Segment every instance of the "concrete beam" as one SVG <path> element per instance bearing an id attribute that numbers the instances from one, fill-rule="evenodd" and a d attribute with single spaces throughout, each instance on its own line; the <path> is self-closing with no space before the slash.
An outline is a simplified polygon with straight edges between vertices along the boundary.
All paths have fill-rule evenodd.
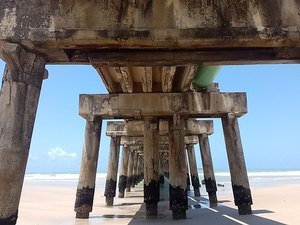
<path id="1" fill-rule="evenodd" d="M 143 136 L 132 137 L 126 136 L 122 136 L 121 139 L 121 145 L 132 146 L 142 146 L 144 145 Z M 196 136 L 185 136 L 185 144 L 198 144 L 198 137 Z M 162 146 L 167 146 L 169 145 L 169 141 L 168 136 L 160 136 L 159 141 L 159 145 Z M 143 131 L 142 135 L 144 133 Z"/>
<path id="2" fill-rule="evenodd" d="M 165 67 L 167 66 L 159 68 L 161 69 L 162 84 L 162 91 L 165 92 L 170 92 L 172 91 L 173 83 L 174 76 L 176 71 L 176 67 Z"/>
<path id="3" fill-rule="evenodd" d="M 213 121 L 211 120 L 192 120 L 190 119 L 186 121 L 186 135 L 194 135 L 205 134 L 210 135 L 214 133 L 213 125 Z"/>
<path id="4" fill-rule="evenodd" d="M 132 93 L 133 91 L 133 82 L 132 78 L 128 69 L 128 67 L 116 67 L 115 69 L 117 78 L 119 81 L 123 92 L 126 93 Z"/>
<path id="5" fill-rule="evenodd" d="M 186 136 L 189 135 L 196 135 L 205 134 L 210 135 L 214 133 L 213 126 L 213 121 L 211 120 L 201 120 L 189 119 L 185 121 L 185 132 Z M 168 135 L 169 131 L 169 122 L 166 120 L 161 120 L 159 124 L 159 129 L 160 135 Z"/>
<path id="6" fill-rule="evenodd" d="M 190 90 L 190 86 L 194 78 L 197 71 L 198 66 L 186 66 L 188 67 L 184 67 L 184 72 L 183 70 L 182 78 L 180 82 L 180 86 L 179 88 L 182 92 L 186 92 Z"/>
<path id="7" fill-rule="evenodd" d="M 152 87 L 153 83 L 152 78 L 153 75 L 152 74 L 153 72 L 152 67 L 145 67 L 145 73 L 143 73 L 141 74 L 142 78 L 142 86 L 143 92 L 147 93 L 152 92 Z"/>
<path id="8" fill-rule="evenodd" d="M 121 118 L 140 119 L 146 116 L 159 116 L 163 117 L 167 116 L 171 116 L 175 113 L 186 116 L 195 118 L 212 117 L 221 117 L 229 113 L 241 116 L 247 113 L 247 106 L 246 93 L 226 93 L 212 92 L 210 93 L 152 93 L 142 94 L 110 94 L 92 95 L 84 94 L 80 95 L 80 101 L 79 114 L 86 119 L 95 116 L 100 116 L 105 119 Z"/>
<path id="9" fill-rule="evenodd" d="M 129 52 L 132 58 L 131 50 L 160 49 L 186 49 L 193 50 L 183 55 L 178 52 L 178 56 L 182 56 L 180 60 L 187 56 L 185 63 L 190 64 L 189 60 L 196 58 L 197 54 L 190 54 L 200 48 L 208 49 L 217 46 L 221 49 L 230 48 L 239 63 L 247 63 L 252 60 L 272 60 L 280 60 L 279 56 L 258 54 L 259 48 L 279 48 L 274 53 L 279 53 L 282 47 L 291 47 L 289 53 L 298 53 L 292 49 L 300 46 L 300 38 L 299 33 L 300 21 L 298 13 L 300 2 L 296 0 L 248 0 L 215 1 L 201 0 L 197 1 L 191 0 L 170 0 L 162 3 L 161 0 L 125 1 L 88 1 L 84 0 L 66 1 L 41 0 L 28 2 L 22 0 L 0 1 L 0 42 L 7 40 L 19 43 L 28 49 L 45 55 L 50 63 L 88 63 L 95 62 L 95 57 L 87 52 L 91 50 L 103 59 L 98 61 L 114 63 L 125 61 Z M 228 62 L 234 58 L 224 49 L 224 54 L 217 55 L 219 60 Z M 166 58 L 162 55 L 156 62 L 162 60 L 167 63 L 170 58 L 173 64 L 175 56 Z M 212 54 L 209 49 L 203 56 L 203 62 L 211 61 L 204 58 Z M 111 49 L 118 49 L 120 59 L 110 52 Z M 280 55 L 288 60 L 293 60 L 293 54 Z M 238 50 L 235 55 L 235 48 L 243 48 L 247 54 L 242 54 Z M 107 49 L 107 54 L 101 54 L 99 50 Z M 136 55 L 140 63 L 144 59 Z M 296 56 L 299 60 L 299 52 Z"/>
<path id="10" fill-rule="evenodd" d="M 93 64 L 94 69 L 95 68 L 103 82 L 106 88 L 110 93 L 114 93 L 118 91 L 117 83 L 113 81 L 110 74 L 111 74 L 110 70 L 114 69 L 110 67 L 104 67 L 98 64 Z"/>
<path id="11" fill-rule="evenodd" d="M 120 50 L 110 49 L 112 50 L 95 50 L 87 51 L 74 49 L 72 56 L 66 60 L 52 59 L 48 56 L 49 63 L 72 64 L 92 64 L 97 63 L 112 66 L 182 66 L 213 65 L 238 65 L 261 64 L 295 64 L 300 63 L 300 40 L 297 42 L 289 43 L 289 45 L 294 47 L 275 45 L 272 47 L 267 47 L 267 42 L 265 47 L 249 47 L 247 48 L 240 46 L 235 47 L 224 44 L 225 40 L 223 40 L 218 43 L 211 44 L 210 48 L 199 44 L 198 48 L 187 47 L 187 50 L 175 49 L 162 50 L 150 49 Z M 289 42 L 289 39 L 282 39 L 283 42 Z M 250 43 L 252 42 L 247 40 L 243 43 Z M 219 47 L 223 45 L 223 49 Z M 41 54 L 45 54 L 43 51 Z"/>
<path id="12" fill-rule="evenodd" d="M 133 138 L 139 137 L 143 137 L 144 133 L 144 128 L 143 121 L 108 121 L 107 124 L 106 135 L 109 136 L 118 136 L 135 137 Z M 211 120 L 202 120 L 188 119 L 185 123 L 185 128 L 186 136 L 190 136 L 204 134 L 210 135 L 214 133 L 213 126 L 213 121 Z M 159 133 L 161 136 L 165 136 L 169 134 L 169 122 L 166 120 L 160 120 L 159 123 Z"/>

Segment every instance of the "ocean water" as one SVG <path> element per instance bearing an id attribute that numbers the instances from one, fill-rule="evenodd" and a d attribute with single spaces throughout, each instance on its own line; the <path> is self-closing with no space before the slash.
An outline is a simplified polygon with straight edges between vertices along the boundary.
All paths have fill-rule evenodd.
<path id="1" fill-rule="evenodd" d="M 248 173 L 249 181 L 251 186 L 260 187 L 266 187 L 275 186 L 296 184 L 300 184 L 300 170 L 273 170 L 253 171 L 249 170 Z M 49 185 L 76 186 L 78 181 L 79 175 L 78 173 L 29 173 L 25 175 L 25 182 L 32 184 L 36 183 L 40 185 L 42 184 Z M 227 187 L 231 187 L 230 175 L 229 171 L 216 171 L 215 174 L 216 180 L 220 187 L 224 186 Z M 97 173 L 96 182 L 97 180 L 97 187 L 104 187 L 105 183 L 106 173 Z M 203 178 L 203 174 L 201 170 L 199 172 L 199 179 L 202 180 Z"/>
<path id="2" fill-rule="evenodd" d="M 25 175 L 24 183 L 26 184 L 44 186 L 61 186 L 68 187 L 73 186 L 71 187 L 76 187 L 78 182 L 79 177 L 79 173 L 55 173 L 49 172 L 51 173 L 29 173 L 25 174 Z M 104 187 L 106 178 L 106 173 L 97 173 L 96 180 L 96 186 L 99 187 Z"/>
<path id="3" fill-rule="evenodd" d="M 263 187 L 278 186 L 296 184 L 300 184 L 300 170 L 288 170 L 284 171 L 276 170 L 269 171 L 265 170 L 263 171 L 259 171 L 255 170 L 257 171 L 248 171 L 248 176 L 250 184 L 250 186 L 255 187 Z M 217 183 L 222 183 L 226 185 L 231 185 L 230 172 L 225 172 L 219 171 L 215 173 Z"/>

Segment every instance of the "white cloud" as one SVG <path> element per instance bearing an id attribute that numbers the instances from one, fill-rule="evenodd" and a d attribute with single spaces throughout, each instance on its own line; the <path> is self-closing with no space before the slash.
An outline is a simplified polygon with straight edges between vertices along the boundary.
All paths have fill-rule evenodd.
<path id="1" fill-rule="evenodd" d="M 51 160 L 62 159 L 70 159 L 70 158 L 72 159 L 77 157 L 77 154 L 75 153 L 70 153 L 66 151 L 59 147 L 55 147 L 57 148 L 51 148 L 49 152 L 48 150 L 48 155 Z"/>

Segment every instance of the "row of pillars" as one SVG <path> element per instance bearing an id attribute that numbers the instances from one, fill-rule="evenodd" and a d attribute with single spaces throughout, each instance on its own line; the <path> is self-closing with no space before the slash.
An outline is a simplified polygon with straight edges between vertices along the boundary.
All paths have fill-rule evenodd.
<path id="1" fill-rule="evenodd" d="M 119 198 L 124 198 L 125 196 L 125 190 L 130 193 L 131 187 L 135 188 L 134 187 L 143 180 L 144 173 L 143 166 L 143 160 L 142 155 L 141 155 L 133 150 L 130 150 L 128 146 L 123 146 L 122 153 L 121 170 L 120 168 L 119 177 L 118 187 L 119 195 L 118 193 Z M 107 184 L 105 188 L 109 187 L 107 186 Z"/>
<path id="2" fill-rule="evenodd" d="M 156 216 L 158 212 L 159 192 L 159 186 L 163 173 L 168 172 L 169 180 L 169 194 L 170 207 L 174 219 L 181 219 L 186 218 L 186 211 L 188 208 L 188 193 L 186 150 L 188 157 L 190 168 L 190 172 L 195 196 L 200 196 L 199 188 L 200 184 L 198 174 L 194 149 L 194 144 L 185 144 L 185 128 L 184 130 L 185 119 L 175 115 L 173 119 L 169 121 L 168 165 L 168 169 L 164 171 L 160 168 L 166 167 L 163 163 L 159 163 L 161 159 L 159 151 L 159 142 L 158 121 L 152 118 L 144 120 L 144 132 L 143 145 L 141 154 L 136 154 L 127 147 L 123 146 L 121 166 L 119 177 L 119 197 L 124 197 L 125 187 L 129 192 L 131 186 L 144 179 L 144 201 L 146 205 L 146 216 Z M 240 214 L 247 214 L 251 213 L 252 200 L 242 148 L 238 126 L 237 119 L 234 115 L 227 115 L 222 121 L 232 182 L 234 198 Z M 87 125 L 85 139 L 85 146 L 83 150 L 83 157 L 79 182 L 77 192 L 75 208 L 77 218 L 88 218 L 90 212 L 92 211 L 98 155 L 100 136 L 101 121 L 98 117 L 93 121 L 87 121 Z M 216 206 L 217 202 L 217 187 L 214 172 L 208 136 L 207 134 L 198 134 L 199 142 L 206 189 L 208 194 L 210 203 Z M 113 205 L 113 200 L 116 195 L 117 181 L 117 176 L 121 136 L 112 136 L 111 140 L 108 167 L 105 191 L 106 203 L 109 207 Z M 93 169 L 92 173 L 87 174 L 90 169 Z M 90 145 L 90 149 L 86 148 Z"/>
<path id="3" fill-rule="evenodd" d="M 15 225 L 17 220 L 19 204 L 32 134 L 42 82 L 47 75 L 45 68 L 46 59 L 34 53 L 25 51 L 20 45 L 10 43 L 3 43 L 0 54 L 6 63 L 0 95 L 0 200 L 0 225 Z M 177 114 L 170 120 L 169 143 L 169 154 L 170 208 L 175 219 L 185 218 L 187 207 L 186 165 L 184 151 L 184 119 Z M 222 121 L 230 170 L 235 203 L 238 207 L 240 214 L 251 214 L 252 199 L 246 169 L 237 118 L 234 114 L 229 114 L 222 117 Z M 92 208 L 95 188 L 95 179 L 97 168 L 102 118 L 95 118 L 91 121 L 87 121 L 80 174 L 80 179 L 78 185 L 75 207 L 78 217 L 87 217 Z M 155 121 L 151 119 L 145 119 L 144 169 L 145 200 L 149 214 L 156 212 L 158 199 L 156 194 L 149 194 L 149 190 L 157 190 L 158 172 L 157 166 L 151 162 L 158 156 L 156 143 L 157 135 Z M 214 180 L 214 177 L 206 177 L 207 180 Z M 115 170 L 110 176 L 115 177 Z M 115 185 L 114 181 L 108 184 Z"/>

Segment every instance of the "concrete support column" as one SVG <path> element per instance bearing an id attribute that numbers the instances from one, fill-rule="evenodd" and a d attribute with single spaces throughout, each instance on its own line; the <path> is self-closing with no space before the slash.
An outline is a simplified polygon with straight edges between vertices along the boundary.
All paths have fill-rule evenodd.
<path id="1" fill-rule="evenodd" d="M 116 189 L 117 177 L 118 167 L 119 157 L 120 141 L 121 137 L 119 136 L 115 136 L 117 137 L 111 137 L 110 146 L 110 150 L 108 164 L 107 175 L 104 195 L 106 198 L 106 202 L 107 206 L 112 206 L 114 201 L 114 198 L 116 194 Z"/>
<path id="2" fill-rule="evenodd" d="M 136 151 L 135 151 L 133 159 L 133 164 L 132 179 L 132 186 L 130 187 L 134 188 L 136 184 L 137 174 L 138 157 L 138 155 Z"/>
<path id="3" fill-rule="evenodd" d="M 222 123 L 224 134 L 227 152 L 231 176 L 233 192 L 234 195 L 235 205 L 238 206 L 238 210 L 240 215 L 248 214 L 252 213 L 251 205 L 253 204 L 252 199 L 246 167 L 243 151 L 239 128 L 238 123 L 237 117 L 233 114 L 229 114 L 222 118 Z"/>
<path id="4" fill-rule="evenodd" d="M 123 145 L 122 152 L 122 158 L 120 170 L 119 177 L 118 187 L 119 189 L 119 196 L 120 198 L 124 198 L 125 194 L 126 185 L 127 181 L 127 172 L 128 166 L 129 152 L 128 147 L 124 146 Z"/>
<path id="5" fill-rule="evenodd" d="M 140 183 L 143 179 L 143 172 L 144 168 L 143 163 L 143 156 L 141 155 L 139 155 L 138 166 L 138 178 L 137 183 Z"/>
<path id="6" fill-rule="evenodd" d="M 88 218 L 89 214 L 92 210 L 94 197 L 96 176 L 99 151 L 100 137 L 101 136 L 102 118 L 97 117 L 92 121 L 86 121 L 86 125 L 85 132 L 83 150 L 81 164 L 80 174 L 77 189 L 75 205 L 74 210 L 76 213 L 76 218 Z"/>
<path id="7" fill-rule="evenodd" d="M 20 198 L 29 151 L 36 114 L 42 83 L 45 72 L 45 59 L 33 53 L 27 52 L 19 45 L 11 43 L 3 43 L 0 54 L 6 62 L 6 66 L 4 72 L 0 94 L 0 185 L 0 224 L 7 225 L 15 225 L 18 215 L 18 210 Z"/>
<path id="8" fill-rule="evenodd" d="M 132 182 L 133 178 L 132 179 L 133 175 L 133 171 L 134 159 L 134 153 L 135 152 L 131 151 L 129 153 L 128 165 L 127 174 L 127 178 L 126 191 L 129 192 L 131 191 Z"/>
<path id="9" fill-rule="evenodd" d="M 169 155 L 167 155 L 164 159 L 164 165 L 163 163 L 164 167 L 164 176 L 167 178 L 169 178 Z"/>
<path id="10" fill-rule="evenodd" d="M 192 183 L 193 188 L 194 192 L 194 196 L 196 197 L 200 197 L 200 185 L 199 178 L 198 174 L 197 165 L 194 148 L 194 145 L 192 144 L 187 144 L 186 146 L 188 157 L 190 169 L 190 171 Z"/>
<path id="11" fill-rule="evenodd" d="M 190 179 L 190 175 L 188 163 L 188 156 L 185 150 L 185 154 L 186 160 L 185 159 L 186 163 L 186 170 L 187 168 L 186 175 L 187 189 L 187 191 L 190 191 L 191 180 Z"/>
<path id="12" fill-rule="evenodd" d="M 209 198 L 210 204 L 214 205 L 217 204 L 217 194 L 216 196 L 217 189 L 214 171 L 209 142 L 208 135 L 206 134 L 202 134 L 198 136 L 199 138 L 199 142 L 201 155 L 203 171 L 204 175 L 206 190 L 209 196 Z"/>
<path id="13" fill-rule="evenodd" d="M 163 168 L 164 164 L 163 166 L 164 163 L 163 154 L 160 154 L 159 159 L 159 182 L 162 186 L 164 183 L 164 172 Z"/>
<path id="14" fill-rule="evenodd" d="M 173 123 L 170 123 L 169 140 L 169 176 L 170 184 L 169 188 L 170 200 L 170 208 L 172 211 L 173 219 L 186 219 L 186 211 L 188 208 L 187 189 L 186 174 L 187 170 L 185 148 L 185 142 L 184 135 L 185 137 L 184 124 L 184 120 L 178 115 L 174 115 L 173 119 Z"/>
<path id="15" fill-rule="evenodd" d="M 144 125 L 144 201 L 146 204 L 146 216 L 156 216 L 158 212 L 157 204 L 159 201 L 160 194 L 159 193 L 159 148 L 158 150 L 159 145 L 159 141 L 158 124 L 149 120 L 145 120 Z"/>

